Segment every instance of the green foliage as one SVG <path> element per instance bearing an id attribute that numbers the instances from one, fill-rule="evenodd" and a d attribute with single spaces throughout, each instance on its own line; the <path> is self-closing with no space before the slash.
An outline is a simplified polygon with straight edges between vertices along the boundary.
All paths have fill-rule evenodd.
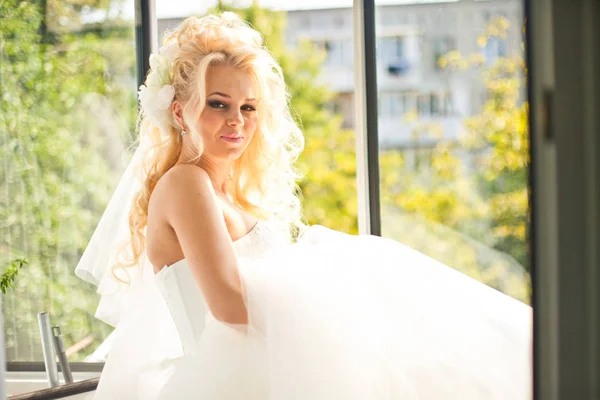
<path id="1" fill-rule="evenodd" d="M 386 216 L 397 224 L 411 216 L 410 229 L 399 229 L 391 223 L 385 230 L 387 235 L 403 242 L 483 282 L 525 302 L 529 302 L 530 286 L 528 274 L 528 248 L 526 236 L 529 219 L 527 170 L 529 161 L 527 102 L 522 100 L 525 64 L 520 53 L 500 58 L 491 63 L 480 54 L 463 55 L 458 51 L 451 51 L 439 59 L 439 66 L 454 74 L 478 72 L 487 88 L 488 96 L 479 113 L 462 119 L 464 131 L 456 143 L 448 142 L 441 127 L 434 123 L 420 120 L 415 112 L 408 112 L 404 121 L 412 127 L 414 143 L 427 139 L 437 143 L 429 152 L 426 166 L 415 171 L 407 170 L 393 172 L 387 166 L 380 164 L 382 172 L 382 201 Z M 506 38 L 510 23 L 505 17 L 499 17 L 491 20 L 484 32 L 476 41 L 483 48 L 491 37 Z M 396 174 L 397 180 L 390 184 L 385 177 L 392 173 Z M 464 165 L 467 159 L 471 162 L 471 166 Z"/>
<path id="2" fill-rule="evenodd" d="M 5 296 L 3 309 L 6 326 L 7 359 L 20 361 L 41 360 L 36 314 L 48 310 L 54 323 L 62 325 L 67 348 L 92 334 L 96 336 L 92 345 L 72 357 L 73 361 L 80 360 L 105 338 L 110 329 L 93 318 L 97 300 L 94 288 L 73 275 L 73 271 L 123 169 L 123 143 L 135 118 L 135 80 L 127 80 L 133 70 L 135 53 L 133 27 L 116 26 L 113 33 L 99 35 L 95 32 L 75 30 L 82 24 L 75 21 L 76 12 L 63 20 L 67 25 L 56 31 L 50 29 L 68 2 L 29 2 L 14 0 L 0 1 L 0 60 L 0 77 L 2 84 L 0 103 L 0 173 L 4 180 L 0 194 L 0 218 L 3 222 L 0 238 L 0 262 L 6 263 L 15 258 L 27 258 L 30 267 L 22 270 L 13 290 Z M 77 10 L 78 4 L 72 3 L 71 10 Z"/>
<path id="3" fill-rule="evenodd" d="M 523 265 L 528 267 L 527 233 L 529 221 L 528 171 L 530 159 L 529 154 L 528 104 L 523 99 L 525 76 L 525 65 L 522 55 L 518 53 L 505 57 L 498 58 L 493 64 L 482 71 L 483 80 L 488 90 L 487 100 L 483 105 L 481 113 L 465 120 L 465 134 L 461 139 L 463 146 L 473 153 L 481 191 L 488 206 L 491 219 L 491 228 L 494 234 L 494 246 L 512 255 Z M 506 38 L 510 23 L 505 17 L 498 17 L 491 20 L 485 32 L 478 39 L 478 43 L 482 48 L 491 37 Z M 470 67 L 477 68 L 478 64 Z"/>
<path id="4" fill-rule="evenodd" d="M 16 278 L 21 268 L 28 264 L 25 259 L 17 259 L 11 261 L 9 265 L 5 268 L 4 272 L 0 276 L 0 289 L 4 295 L 8 291 L 6 290 L 13 287 Z"/>

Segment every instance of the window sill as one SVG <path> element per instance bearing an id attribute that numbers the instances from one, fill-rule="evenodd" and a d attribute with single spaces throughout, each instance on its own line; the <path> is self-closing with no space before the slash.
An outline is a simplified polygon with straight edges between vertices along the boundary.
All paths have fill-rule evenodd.
<path id="1" fill-rule="evenodd" d="M 6 375 L 6 388 L 7 396 L 9 396 L 45 389 L 49 387 L 45 371 L 9 371 Z M 80 381 L 93 378 L 100 376 L 101 372 L 97 371 L 98 372 L 73 372 L 73 377 L 74 381 Z M 90 397 L 91 392 L 68 397 L 64 399 L 75 400 L 83 400 Z M 61 384 L 64 383 L 61 376 Z"/>

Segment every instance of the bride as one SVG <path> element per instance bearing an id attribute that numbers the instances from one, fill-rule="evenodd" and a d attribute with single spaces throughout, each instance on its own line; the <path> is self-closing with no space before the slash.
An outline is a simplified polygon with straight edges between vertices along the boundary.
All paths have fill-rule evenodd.
<path id="1" fill-rule="evenodd" d="M 531 308 L 396 242 L 372 236 L 351 236 L 319 226 L 306 227 L 302 223 L 293 165 L 303 145 L 303 136 L 291 117 L 282 69 L 263 46 L 261 36 L 231 12 L 199 18 L 188 18 L 167 37 L 165 46 L 150 58 L 151 71 L 140 91 L 140 145 L 75 273 L 99 286 L 101 298 L 97 316 L 117 327 L 111 336 L 112 345 L 95 395 L 95 399 L 310 400 L 458 399 L 462 400 L 527 399 L 531 397 Z M 127 248 L 118 250 L 115 243 L 127 238 Z M 141 182 L 136 185 L 134 175 L 140 165 Z"/>

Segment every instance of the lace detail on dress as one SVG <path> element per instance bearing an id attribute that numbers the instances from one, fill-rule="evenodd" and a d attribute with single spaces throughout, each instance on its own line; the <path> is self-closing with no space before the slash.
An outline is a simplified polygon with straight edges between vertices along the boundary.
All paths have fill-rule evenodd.
<path id="1" fill-rule="evenodd" d="M 269 251 L 273 250 L 287 244 L 282 234 L 275 228 L 273 224 L 265 221 L 259 220 L 253 229 L 246 235 L 234 242 L 234 247 L 239 257 L 254 258 L 262 257 L 264 255 Z"/>

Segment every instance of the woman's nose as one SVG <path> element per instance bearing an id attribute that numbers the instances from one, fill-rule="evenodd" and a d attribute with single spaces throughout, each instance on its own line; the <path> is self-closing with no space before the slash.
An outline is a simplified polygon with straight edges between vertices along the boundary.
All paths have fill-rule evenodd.
<path id="1" fill-rule="evenodd" d="M 238 126 L 243 125 L 244 121 L 243 116 L 240 109 L 236 109 L 231 111 L 231 112 L 228 116 L 228 125 L 233 126 Z"/>

